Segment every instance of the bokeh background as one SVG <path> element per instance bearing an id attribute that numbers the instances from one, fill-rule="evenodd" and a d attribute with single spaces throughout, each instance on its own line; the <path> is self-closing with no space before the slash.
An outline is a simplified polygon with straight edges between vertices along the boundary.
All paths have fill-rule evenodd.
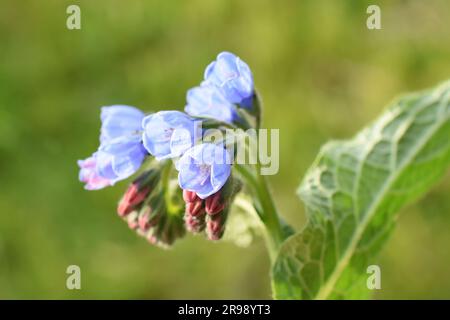
<path id="1" fill-rule="evenodd" d="M 205 66 L 222 50 L 235 52 L 250 65 L 265 103 L 264 127 L 280 129 L 280 172 L 269 178 L 279 209 L 289 222 L 299 228 L 305 223 L 304 210 L 294 191 L 321 145 L 331 138 L 348 138 L 379 114 L 389 101 L 399 93 L 430 87 L 450 77 L 450 2 L 445 0 L 375 1 L 326 0 L 256 1 L 143 1 L 100 0 L 94 1 L 26 1 L 2 0 L 0 12 L 0 298 L 154 298 L 231 299 L 270 298 L 269 264 L 262 240 L 257 239 L 246 249 L 230 243 L 211 243 L 200 237 L 187 237 L 168 252 L 152 247 L 129 230 L 115 213 L 117 201 L 127 184 L 123 182 L 112 188 L 94 192 L 85 191 L 79 182 L 76 161 L 91 154 L 98 144 L 100 106 L 123 103 L 149 110 L 184 108 L 186 90 L 200 83 Z M 379 299 L 450 298 L 450 178 L 448 174 L 426 197 L 403 210 L 394 234 L 378 260 L 382 270 L 382 288 L 374 297 Z M 382 9 L 382 30 L 371 31 L 366 28 L 366 6 L 375 3 Z M 72 264 L 81 266 L 82 290 L 66 290 L 66 267 Z M 81 8 L 82 30 L 66 29 L 66 7 L 77 3 Z"/>

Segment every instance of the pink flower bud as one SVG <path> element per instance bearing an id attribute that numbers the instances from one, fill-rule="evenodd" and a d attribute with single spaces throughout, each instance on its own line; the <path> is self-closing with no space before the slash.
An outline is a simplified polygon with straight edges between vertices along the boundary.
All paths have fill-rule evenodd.
<path id="1" fill-rule="evenodd" d="M 190 214 L 188 215 L 196 216 L 200 215 L 203 213 L 204 213 L 203 201 L 200 199 L 196 200 L 198 201 L 187 203 L 186 206 L 186 213 Z"/>
<path id="2" fill-rule="evenodd" d="M 211 240 L 215 241 L 220 239 L 223 235 L 225 227 L 224 224 L 224 220 L 222 216 L 220 215 L 216 215 L 213 219 L 209 218 L 206 224 L 206 232 L 209 240 Z"/>
<path id="3" fill-rule="evenodd" d="M 198 216 L 194 216 L 187 214 L 185 217 L 185 225 L 187 230 L 192 233 L 199 233 L 204 230 L 205 226 L 205 224 L 204 215 Z"/>
<path id="4" fill-rule="evenodd" d="M 225 207 L 225 204 L 222 198 L 222 195 L 220 191 L 219 191 L 205 199 L 205 206 L 206 212 L 210 215 L 215 215 L 222 211 Z"/>
<path id="5" fill-rule="evenodd" d="M 119 203 L 117 211 L 119 216 L 123 217 L 128 215 L 132 211 L 137 209 L 144 201 L 150 193 L 159 179 L 159 175 L 158 171 L 154 170 L 150 170 L 143 173 L 136 179 L 130 185 L 122 198 Z"/>
<path id="6" fill-rule="evenodd" d="M 183 190 L 183 198 L 186 203 L 190 203 L 195 201 L 199 198 L 195 192 L 193 191 Z"/>
<path id="7" fill-rule="evenodd" d="M 132 183 L 119 203 L 118 212 L 119 216 L 123 217 L 127 215 L 131 212 L 144 201 L 147 196 L 150 192 L 150 187 L 148 186 L 141 188 L 136 183 Z"/>

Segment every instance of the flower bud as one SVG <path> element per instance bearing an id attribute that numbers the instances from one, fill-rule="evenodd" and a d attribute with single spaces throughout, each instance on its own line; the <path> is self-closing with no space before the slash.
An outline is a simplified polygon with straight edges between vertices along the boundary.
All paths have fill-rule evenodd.
<path id="1" fill-rule="evenodd" d="M 205 210 L 207 214 L 206 221 L 206 232 L 208 239 L 213 241 L 221 239 L 224 233 L 228 214 L 229 208 L 235 196 L 240 190 L 242 186 L 241 182 L 237 179 L 231 176 L 225 185 L 216 193 L 205 199 Z"/>
<path id="2" fill-rule="evenodd" d="M 185 223 L 185 228 L 190 232 L 195 234 L 199 233 L 204 230 L 205 226 L 205 214 L 204 201 L 193 191 L 183 190 L 183 199 L 186 203 L 185 210 L 185 215 L 184 219 Z"/>
<path id="3" fill-rule="evenodd" d="M 219 191 L 205 199 L 205 209 L 209 216 L 210 215 L 214 215 L 219 213 L 224 210 L 225 206 L 225 202 L 222 196 L 222 193 L 220 189 Z"/>
<path id="4" fill-rule="evenodd" d="M 183 208 L 179 205 L 182 200 L 182 194 L 176 182 L 171 184 L 164 180 L 165 184 L 159 179 L 161 172 L 159 167 L 146 172 L 136 179 L 129 187 L 119 204 L 118 213 L 127 223 L 129 227 L 134 230 L 140 236 L 147 239 L 149 243 L 165 248 L 169 247 L 174 243 L 176 239 L 185 235 L 185 227 L 183 217 Z M 186 198 L 194 201 L 190 211 L 195 214 L 204 213 L 204 207 L 201 199 L 194 193 Z"/>
<path id="5" fill-rule="evenodd" d="M 183 200 L 187 203 L 195 202 L 199 197 L 197 195 L 194 191 L 183 190 Z"/>
<path id="6" fill-rule="evenodd" d="M 183 225 L 183 221 L 180 217 L 176 216 L 170 216 L 165 215 L 161 219 L 158 224 L 154 226 L 149 229 L 145 236 L 149 243 L 156 245 L 163 248 L 167 248 L 171 246 L 177 238 L 184 236 L 185 230 Z"/>
<path id="7" fill-rule="evenodd" d="M 183 190 L 183 199 L 186 203 L 185 210 L 186 215 L 198 216 L 204 214 L 205 211 L 204 206 L 204 201 L 193 191 Z"/>
<path id="8" fill-rule="evenodd" d="M 185 221 L 185 229 L 192 233 L 199 233 L 206 229 L 207 237 L 211 240 L 218 240 L 223 236 L 229 207 L 233 200 L 236 193 L 240 191 L 242 185 L 239 180 L 230 176 L 230 177 L 223 187 L 213 194 L 207 197 L 203 201 L 194 191 L 183 190 L 183 198 L 186 204 L 184 221 Z"/>
<path id="9" fill-rule="evenodd" d="M 195 234 L 198 233 L 202 232 L 205 228 L 206 225 L 205 220 L 205 215 L 203 211 L 203 215 L 195 216 L 188 214 L 185 215 L 185 223 L 186 229 L 190 232 Z"/>
<path id="10" fill-rule="evenodd" d="M 190 214 L 188 215 L 197 216 L 202 215 L 205 211 L 203 204 L 203 200 L 199 199 L 195 202 L 187 203 L 186 206 L 186 213 Z"/>
<path id="11" fill-rule="evenodd" d="M 137 229 L 139 224 L 138 223 L 138 212 L 136 211 L 131 211 L 133 212 L 129 213 L 126 219 L 128 224 L 128 227 L 133 230 Z"/>
<path id="12" fill-rule="evenodd" d="M 252 107 L 247 102 L 253 94 L 254 90 L 254 84 L 252 72 L 247 64 L 233 53 L 227 52 L 223 52 L 218 55 L 216 60 L 209 64 L 205 71 L 204 76 L 205 82 L 218 87 L 228 101 L 242 105 L 244 107 Z"/>
<path id="13" fill-rule="evenodd" d="M 212 216 L 208 216 L 206 226 L 206 231 L 208 239 L 214 241 L 218 240 L 223 236 L 225 228 L 225 221 L 226 216 L 221 214 L 219 214 Z"/>
<path id="14" fill-rule="evenodd" d="M 158 176 L 155 170 L 151 170 L 146 172 L 140 176 L 131 184 L 122 198 L 119 203 L 118 208 L 118 212 L 119 216 L 123 217 L 127 215 L 140 206 L 144 201 L 150 193 Z"/>
<path id="15" fill-rule="evenodd" d="M 139 224 L 139 229 L 142 231 L 148 231 L 149 228 L 157 225 L 160 219 L 163 214 L 163 208 L 158 202 L 159 199 L 153 200 L 155 199 L 150 199 L 145 202 L 139 214 L 138 222 Z"/>
<path id="16" fill-rule="evenodd" d="M 235 195 L 240 191 L 242 185 L 240 181 L 232 176 L 230 177 L 224 186 L 215 193 L 209 196 L 205 200 L 205 209 L 207 213 L 211 216 L 216 215 L 224 211 L 229 207 L 233 200 Z"/>
<path id="17" fill-rule="evenodd" d="M 123 217 L 127 215 L 134 210 L 137 206 L 143 202 L 150 191 L 150 187 L 146 187 L 140 190 L 138 188 L 136 185 L 132 184 L 128 189 L 123 197 L 119 203 L 118 210 L 118 214 Z"/>
<path id="18" fill-rule="evenodd" d="M 150 227 L 149 221 L 150 219 L 150 215 L 149 211 L 152 211 L 150 210 L 146 210 L 140 214 L 138 220 L 138 225 L 140 230 L 143 231 L 147 231 Z"/>

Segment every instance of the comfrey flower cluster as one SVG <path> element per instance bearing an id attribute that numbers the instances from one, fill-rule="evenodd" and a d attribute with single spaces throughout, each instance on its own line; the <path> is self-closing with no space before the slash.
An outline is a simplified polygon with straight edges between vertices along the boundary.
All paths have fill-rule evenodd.
<path id="1" fill-rule="evenodd" d="M 186 230 L 195 233 L 205 232 L 210 240 L 219 240 L 224 232 L 227 215 L 234 196 L 241 188 L 241 181 L 232 175 L 233 154 L 229 150 L 225 141 L 204 141 L 204 124 L 219 130 L 226 128 L 248 128 L 251 122 L 259 122 L 259 103 L 255 93 L 252 74 L 248 65 L 232 53 L 223 52 L 206 68 L 201 85 L 187 91 L 187 103 L 183 112 L 177 111 L 161 111 L 147 115 L 135 107 L 120 105 L 103 107 L 101 113 L 100 146 L 88 159 L 77 161 L 80 168 L 79 178 L 88 190 L 95 190 L 114 185 L 118 181 L 126 179 L 140 171 L 140 175 L 131 184 L 119 203 L 118 215 L 128 222 L 129 227 L 152 243 L 164 247 L 171 245 L 176 239 L 183 236 Z"/>

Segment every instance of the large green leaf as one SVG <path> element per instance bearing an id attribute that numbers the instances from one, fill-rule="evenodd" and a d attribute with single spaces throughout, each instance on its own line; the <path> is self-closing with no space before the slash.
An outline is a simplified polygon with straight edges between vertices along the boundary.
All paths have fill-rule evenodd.
<path id="1" fill-rule="evenodd" d="M 337 141 L 326 144 L 309 170 L 299 189 L 299 194 L 306 206 L 309 221 L 303 231 L 290 237 L 282 246 L 272 271 L 274 296 L 279 299 L 335 299 L 368 297 L 370 293 L 366 287 L 367 269 L 393 228 L 399 208 L 428 190 L 432 184 L 444 174 L 450 163 L 450 81 L 432 90 L 397 99 L 375 122 L 348 141 Z"/>

